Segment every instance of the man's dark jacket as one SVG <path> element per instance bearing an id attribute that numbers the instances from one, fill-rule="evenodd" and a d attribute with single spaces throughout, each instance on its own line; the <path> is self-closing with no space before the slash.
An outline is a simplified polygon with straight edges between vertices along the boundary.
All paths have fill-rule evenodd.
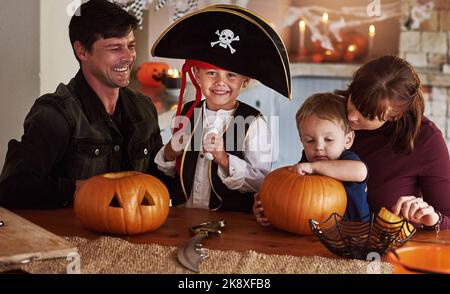
<path id="1" fill-rule="evenodd" d="M 95 175 L 117 171 L 134 170 L 153 174 L 164 181 L 169 180 L 157 168 L 154 162 L 154 157 L 162 145 L 156 109 L 148 97 L 126 88 L 121 88 L 115 111 L 112 116 L 108 115 L 100 99 L 86 81 L 81 71 L 66 85 L 60 84 L 55 93 L 45 95 L 36 100 L 24 121 L 24 134 L 21 141 L 11 140 L 8 145 L 8 150 L 0 179 L 0 206 L 15 208 L 52 208 L 68 206 L 73 200 L 76 180 L 83 180 Z"/>

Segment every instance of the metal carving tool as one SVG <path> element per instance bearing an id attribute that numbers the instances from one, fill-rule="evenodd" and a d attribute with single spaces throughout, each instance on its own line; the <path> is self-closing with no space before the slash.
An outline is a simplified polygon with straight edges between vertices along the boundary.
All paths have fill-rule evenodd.
<path id="1" fill-rule="evenodd" d="M 218 236 L 222 233 L 220 229 L 225 227 L 226 223 L 224 220 L 219 220 L 212 222 L 208 222 L 197 225 L 190 228 L 191 233 L 196 234 L 191 239 L 178 249 L 177 254 L 177 258 L 180 263 L 187 268 L 192 271 L 198 273 L 199 271 L 199 265 L 202 260 L 207 257 L 207 253 L 202 244 L 203 240 L 208 237 L 212 234 Z"/>

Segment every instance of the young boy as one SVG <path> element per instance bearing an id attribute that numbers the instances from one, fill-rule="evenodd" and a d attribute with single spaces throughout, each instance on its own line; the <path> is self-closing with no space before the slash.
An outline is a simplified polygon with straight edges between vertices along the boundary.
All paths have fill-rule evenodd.
<path id="1" fill-rule="evenodd" d="M 187 58 L 182 70 L 182 84 L 177 118 L 184 117 L 185 119 L 168 144 L 161 149 L 155 158 L 155 162 L 160 170 L 177 178 L 177 186 L 171 196 L 173 205 L 182 205 L 186 207 L 217 210 L 252 211 L 253 193 L 258 191 L 264 176 L 270 172 L 272 159 L 270 132 L 266 122 L 258 110 L 237 100 L 242 88 L 247 86 L 252 77 L 286 96 L 290 96 L 290 80 L 287 54 L 275 31 L 256 16 L 247 11 L 243 12 L 237 7 L 227 6 L 227 8 L 217 6 L 202 10 L 186 17 L 164 32 L 152 49 L 152 54 L 156 56 L 178 58 Z M 186 73 L 190 76 L 191 80 L 197 91 L 195 101 L 187 103 L 182 107 Z M 261 60 L 273 60 L 266 65 L 267 73 L 263 74 L 261 70 Z M 172 44 L 184 44 L 176 47 Z M 203 95 L 205 100 L 199 101 Z"/>
<path id="2" fill-rule="evenodd" d="M 369 215 L 369 208 L 367 200 L 367 167 L 354 152 L 347 150 L 353 145 L 354 134 L 349 125 L 346 114 L 345 99 L 341 96 L 331 93 L 320 93 L 311 96 L 304 103 L 296 114 L 296 121 L 301 141 L 304 147 L 301 161 L 292 167 L 301 175 L 310 174 L 318 174 L 328 176 L 342 181 L 347 193 L 347 206 L 345 217 L 352 219 L 362 219 Z M 256 196 L 254 211 L 257 221 L 264 225 L 268 224 L 267 219 L 262 215 L 263 209 L 259 200 Z"/>

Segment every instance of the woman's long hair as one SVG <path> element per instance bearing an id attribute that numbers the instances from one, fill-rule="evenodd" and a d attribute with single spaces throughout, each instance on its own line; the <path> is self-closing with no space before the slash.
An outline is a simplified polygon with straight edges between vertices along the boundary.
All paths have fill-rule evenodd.
<path id="1" fill-rule="evenodd" d="M 391 137 L 391 141 L 396 151 L 402 153 L 409 153 L 414 150 L 416 138 L 419 134 L 424 110 L 424 103 L 420 80 L 417 74 L 411 65 L 403 59 L 395 56 L 387 55 L 374 60 L 367 63 L 357 70 L 350 85 L 346 91 L 336 91 L 340 94 L 350 99 L 360 113 L 368 119 L 391 120 L 394 125 L 394 131 Z M 392 107 L 391 112 L 394 118 L 387 118 L 386 115 L 388 104 Z"/>

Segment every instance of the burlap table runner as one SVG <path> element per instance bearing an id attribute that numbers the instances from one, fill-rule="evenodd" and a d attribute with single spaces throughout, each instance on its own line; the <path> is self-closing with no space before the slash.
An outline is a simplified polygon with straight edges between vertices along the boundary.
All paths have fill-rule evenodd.
<path id="1" fill-rule="evenodd" d="M 285 255 L 270 255 L 256 252 L 251 250 L 243 252 L 215 250 L 208 250 L 209 256 L 200 264 L 200 273 L 229 274 L 337 274 L 392 273 L 392 266 L 385 262 L 377 263 L 357 260 L 337 259 L 331 259 L 317 256 L 309 257 L 300 257 Z M 76 237 L 66 237 L 65 239 L 77 246 L 81 263 L 81 273 L 88 274 L 150 273 L 165 274 L 186 274 L 193 273 L 179 264 L 176 258 L 176 247 L 153 244 L 134 244 L 119 238 L 103 236 L 93 240 Z M 69 262 L 65 259 L 55 259 L 51 260 L 35 261 L 29 264 L 15 267 L 30 273 L 66 273 Z"/>

